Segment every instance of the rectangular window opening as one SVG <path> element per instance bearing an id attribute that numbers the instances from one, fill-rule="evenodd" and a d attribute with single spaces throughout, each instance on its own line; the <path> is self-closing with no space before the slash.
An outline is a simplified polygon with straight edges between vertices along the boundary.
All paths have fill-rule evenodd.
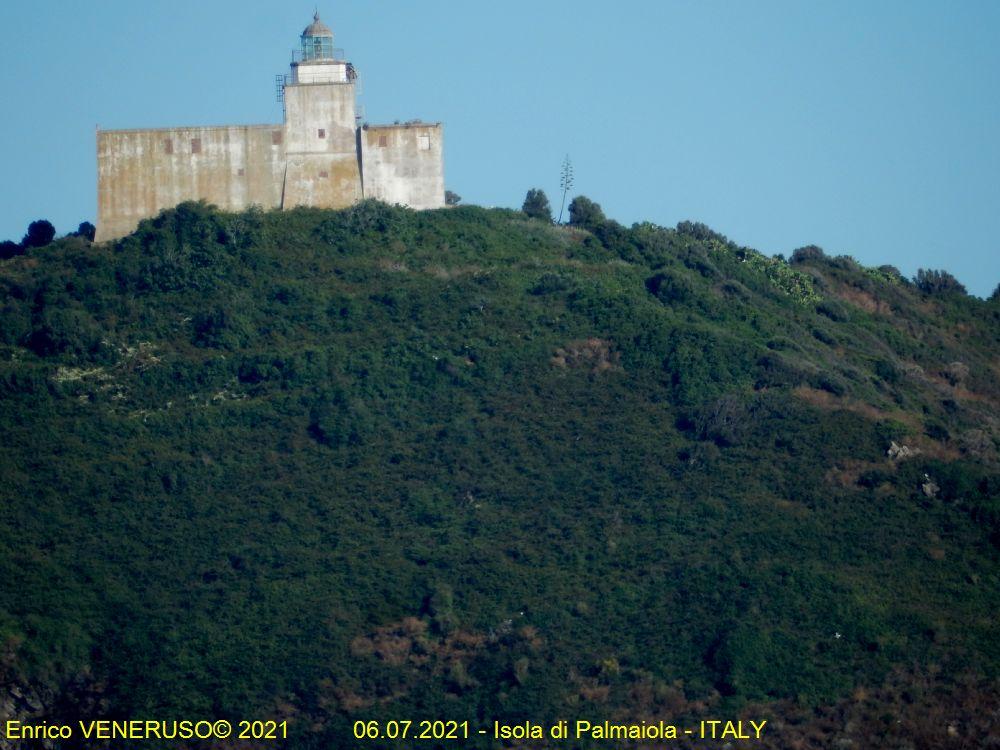
<path id="1" fill-rule="evenodd" d="M 329 177 L 329 173 L 326 171 L 320 171 L 318 176 L 322 179 L 325 179 Z"/>
<path id="2" fill-rule="evenodd" d="M 418 150 L 430 150 L 430 135 L 418 135 Z"/>
<path id="3" fill-rule="evenodd" d="M 242 177 L 245 176 L 245 168 L 239 168 L 238 171 L 238 176 Z"/>
<path id="4" fill-rule="evenodd" d="M 283 134 L 281 130 L 272 131 L 272 145 L 281 145 L 283 141 Z"/>
<path id="5" fill-rule="evenodd" d="M 201 138 L 195 138 L 191 140 L 191 152 L 194 154 L 201 153 L 202 147 Z"/>
<path id="6" fill-rule="evenodd" d="M 322 128 L 318 130 L 318 136 L 321 140 L 326 138 L 326 130 Z"/>
<path id="7" fill-rule="evenodd" d="M 174 152 L 172 139 L 166 139 L 163 141 L 164 151 L 167 154 L 173 154 Z"/>
<path id="8" fill-rule="evenodd" d="M 380 135 L 378 143 L 379 147 L 388 147 L 388 139 L 386 135 Z"/>

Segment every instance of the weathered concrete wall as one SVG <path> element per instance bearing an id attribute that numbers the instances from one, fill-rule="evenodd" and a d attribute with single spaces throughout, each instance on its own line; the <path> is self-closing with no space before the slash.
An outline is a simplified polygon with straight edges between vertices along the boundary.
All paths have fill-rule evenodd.
<path id="1" fill-rule="evenodd" d="M 97 241 L 104 241 L 124 236 L 135 229 L 141 219 L 151 217 L 184 201 L 203 199 L 225 210 L 241 210 L 254 203 L 269 208 L 280 206 L 285 165 L 284 127 L 279 125 L 192 127 L 145 130 L 111 130 L 98 132 L 98 208 Z"/>
<path id="2" fill-rule="evenodd" d="M 352 205 L 362 198 L 361 179 L 357 150 L 354 84 L 342 83 L 289 84 L 285 88 L 287 170 L 284 188 L 283 207 L 290 208 L 299 205 L 326 208 L 339 208 Z M 301 64 L 299 68 L 300 76 L 306 69 L 331 66 L 317 66 Z"/>
<path id="3" fill-rule="evenodd" d="M 283 208 L 302 206 L 325 208 L 345 208 L 361 200 L 361 185 L 357 157 L 353 153 L 349 155 L 327 155 L 305 154 L 288 155 Z"/>
<path id="4" fill-rule="evenodd" d="M 356 153 L 356 130 L 354 85 L 350 83 L 331 84 L 289 84 L 284 88 L 285 108 L 285 126 L 287 133 L 286 151 L 290 154 L 297 153 L 335 154 Z"/>
<path id="5" fill-rule="evenodd" d="M 378 199 L 391 204 L 401 204 L 418 210 L 444 207 L 443 128 L 440 123 L 410 123 L 405 125 L 365 126 L 360 132 L 364 197 Z"/>

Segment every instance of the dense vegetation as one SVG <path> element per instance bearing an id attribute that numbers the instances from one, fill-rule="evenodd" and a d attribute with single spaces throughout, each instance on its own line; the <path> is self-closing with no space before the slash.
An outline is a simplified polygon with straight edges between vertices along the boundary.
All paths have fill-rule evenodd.
<path id="1" fill-rule="evenodd" d="M 962 747 L 996 729 L 1000 605 L 1000 411 L 1000 301 L 969 298 L 938 272 L 909 283 L 890 267 L 874 269 L 806 247 L 788 263 L 735 244 L 701 224 L 621 226 L 578 197 L 567 228 L 513 211 L 460 207 L 421 214 L 368 201 L 348 210 L 223 214 L 201 204 L 182 204 L 115 244 L 93 245 L 81 235 L 0 262 L 0 689 L 18 690 L 6 706 L 24 717 L 288 717 L 299 747 L 354 746 L 350 727 L 357 718 L 456 718 L 477 721 L 767 716 L 775 720 L 771 747 L 827 747 L 838 736 L 872 747 L 905 733 L 919 746 Z"/>

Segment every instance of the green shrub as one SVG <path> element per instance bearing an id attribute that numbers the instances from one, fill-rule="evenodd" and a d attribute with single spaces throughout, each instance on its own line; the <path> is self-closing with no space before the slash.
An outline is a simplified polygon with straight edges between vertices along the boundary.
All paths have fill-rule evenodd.
<path id="1" fill-rule="evenodd" d="M 829 346 L 837 346 L 839 343 L 838 339 L 829 331 L 824 328 L 817 327 L 812 330 L 812 335 L 821 342 Z"/>
<path id="2" fill-rule="evenodd" d="M 694 287 L 686 276 L 673 271 L 664 271 L 645 280 L 646 289 L 661 302 L 668 305 L 682 305 L 688 303 L 694 295 Z"/>
<path id="3" fill-rule="evenodd" d="M 584 196 L 576 196 L 569 206 L 569 224 L 593 231 L 605 223 L 606 218 L 599 204 Z"/>
<path id="4" fill-rule="evenodd" d="M 27 249 L 44 247 L 52 243 L 56 233 L 53 225 L 47 220 L 43 219 L 31 222 L 26 233 L 21 242 L 21 246 Z"/>
<path id="5" fill-rule="evenodd" d="M 541 296 L 570 290 L 574 288 L 573 280 L 563 274 L 548 272 L 540 276 L 530 290 L 531 295 Z"/>
<path id="6" fill-rule="evenodd" d="M 846 307 L 838 301 L 829 299 L 825 299 L 817 304 L 816 308 L 817 312 L 835 322 L 842 323 L 848 321 L 850 316 Z"/>
<path id="7" fill-rule="evenodd" d="M 879 359 L 874 362 L 873 368 L 876 376 L 890 384 L 894 384 L 898 383 L 901 377 L 900 371 L 893 362 L 886 359 Z"/>
<path id="8" fill-rule="evenodd" d="M 544 191 L 537 189 L 530 189 L 527 193 L 522 206 L 522 211 L 530 218 L 539 219 L 551 223 L 552 221 L 552 213 L 550 203 Z M 571 205 L 571 217 L 572 215 L 572 203 Z"/>
<path id="9" fill-rule="evenodd" d="M 789 261 L 792 265 L 814 261 L 821 261 L 827 259 L 823 249 L 815 245 L 808 245 L 794 250 Z"/>
<path id="10" fill-rule="evenodd" d="M 922 292 L 931 295 L 967 294 L 966 289 L 956 278 L 946 271 L 938 270 L 919 269 L 914 279 L 915 286 Z"/>

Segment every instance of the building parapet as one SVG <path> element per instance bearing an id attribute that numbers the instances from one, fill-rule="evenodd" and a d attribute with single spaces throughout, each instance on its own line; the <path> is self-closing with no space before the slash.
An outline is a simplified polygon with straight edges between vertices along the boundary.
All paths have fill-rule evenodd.
<path id="1" fill-rule="evenodd" d="M 443 122 L 425 122 L 418 120 L 413 120 L 402 123 L 382 124 L 376 124 L 364 123 L 361 128 L 364 130 L 399 129 L 426 127 L 435 128 L 442 127 Z"/>
<path id="2" fill-rule="evenodd" d="M 220 125 L 204 126 L 190 125 L 170 127 L 143 128 L 125 129 L 107 129 L 97 128 L 97 133 L 135 133 L 158 132 L 195 131 L 218 130 L 249 129 L 282 129 L 284 126 L 280 124 L 251 124 L 247 125 Z"/>

